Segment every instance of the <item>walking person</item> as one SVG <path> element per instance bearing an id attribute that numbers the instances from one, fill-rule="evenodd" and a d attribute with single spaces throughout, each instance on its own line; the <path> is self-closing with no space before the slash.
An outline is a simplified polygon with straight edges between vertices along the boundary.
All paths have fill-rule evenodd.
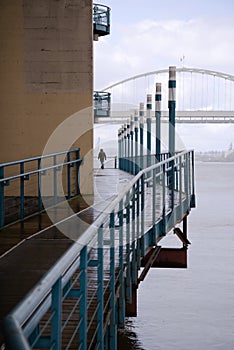
<path id="1" fill-rule="evenodd" d="M 106 155 L 104 151 L 102 150 L 104 149 L 100 149 L 100 151 L 98 155 L 98 159 L 99 159 L 101 164 L 101 168 L 104 169 L 104 162 L 106 159 Z"/>

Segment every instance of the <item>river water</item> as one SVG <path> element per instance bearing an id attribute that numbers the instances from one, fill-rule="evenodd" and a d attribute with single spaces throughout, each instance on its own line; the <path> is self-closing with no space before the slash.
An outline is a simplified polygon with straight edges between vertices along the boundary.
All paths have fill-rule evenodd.
<path id="1" fill-rule="evenodd" d="M 188 252 L 188 269 L 151 269 L 143 283 L 138 287 L 138 316 L 134 318 L 128 318 L 126 322 L 126 328 L 121 334 L 118 348 L 122 350 L 138 349 L 149 350 L 234 350 L 234 344 L 234 163 L 196 163 L 196 192 L 197 208 L 192 210 L 188 219 L 188 237 L 191 242 Z M 169 234 L 164 241 L 165 246 L 177 244 L 176 238 L 173 234 Z"/>

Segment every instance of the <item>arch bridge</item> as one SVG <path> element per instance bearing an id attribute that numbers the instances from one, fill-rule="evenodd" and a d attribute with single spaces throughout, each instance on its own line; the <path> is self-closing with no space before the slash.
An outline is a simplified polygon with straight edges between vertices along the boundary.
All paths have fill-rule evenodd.
<path id="1" fill-rule="evenodd" d="M 177 74 L 177 92 L 176 123 L 234 123 L 234 75 L 207 69 L 182 67 L 176 68 Z M 162 69 L 139 74 L 125 79 L 105 87 L 102 91 L 111 94 L 111 98 L 110 113 L 108 118 L 103 118 L 101 114 L 96 116 L 95 121 L 103 123 L 121 123 L 128 119 L 137 107 L 138 101 L 144 101 L 144 97 L 146 93 L 155 94 L 155 82 L 162 82 L 162 95 L 167 96 L 167 80 L 168 69 Z M 162 100 L 162 122 L 168 121 L 167 98 Z"/>

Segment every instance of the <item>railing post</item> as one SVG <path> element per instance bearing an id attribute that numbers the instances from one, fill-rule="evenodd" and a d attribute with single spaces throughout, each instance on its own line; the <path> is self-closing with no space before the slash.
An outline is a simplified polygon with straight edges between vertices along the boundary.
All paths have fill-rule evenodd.
<path id="1" fill-rule="evenodd" d="M 192 192 L 190 204 L 191 208 L 195 208 L 196 207 L 195 192 L 195 181 L 194 177 L 195 177 L 194 171 L 195 173 L 194 158 L 194 152 L 193 150 L 191 155 L 192 157 L 192 170 L 191 168 L 192 175 L 191 173 L 192 180 L 191 178 L 192 184 Z"/>
<path id="2" fill-rule="evenodd" d="M 68 161 L 67 168 L 67 196 L 69 200 L 71 197 L 71 166 L 70 162 L 71 160 L 70 156 L 71 152 L 72 151 L 68 150 L 67 155 L 67 163 Z"/>
<path id="3" fill-rule="evenodd" d="M 80 256 L 80 296 L 81 294 L 80 301 L 80 308 L 79 312 L 80 318 L 80 325 L 79 331 L 80 349 L 82 350 L 86 350 L 87 348 L 87 282 L 88 284 L 87 277 L 87 246 L 84 246 L 81 251 Z"/>
<path id="4" fill-rule="evenodd" d="M 132 198 L 131 203 L 132 201 L 131 208 L 131 231 L 132 229 L 131 242 L 132 259 L 131 268 L 132 284 L 135 286 L 137 286 L 137 267 L 136 248 L 136 196 L 135 198 L 136 192 L 136 186 L 135 183 L 132 189 Z"/>
<path id="5" fill-rule="evenodd" d="M 127 153 L 127 125 L 125 122 L 124 127 L 124 157 L 123 162 L 124 162 L 123 166 L 123 170 L 126 171 L 127 169 L 126 163 Z"/>
<path id="6" fill-rule="evenodd" d="M 130 154 L 131 150 L 130 147 L 131 149 L 130 144 L 130 119 L 128 119 L 127 122 L 127 132 L 126 130 L 127 134 L 127 169 L 126 169 L 129 174 L 130 172 Z"/>
<path id="7" fill-rule="evenodd" d="M 146 116 L 147 126 L 147 166 L 148 168 L 151 164 L 151 119 L 152 101 L 152 96 L 153 95 L 147 94 L 147 112 Z M 150 172 L 149 175 L 150 177 Z"/>
<path id="8" fill-rule="evenodd" d="M 38 172 L 38 207 L 39 213 L 42 209 L 42 201 L 41 194 L 42 190 L 41 185 L 42 187 L 42 182 L 41 180 L 42 174 L 40 170 L 41 168 L 41 157 L 40 159 L 39 157 L 37 166 Z"/>
<path id="9" fill-rule="evenodd" d="M 153 240 L 152 245 L 156 245 L 156 212 L 156 185 L 157 181 L 156 174 L 157 169 L 153 169 L 153 180 L 152 203 L 152 217 L 153 235 Z"/>
<path id="10" fill-rule="evenodd" d="M 61 348 L 61 333 L 62 313 L 62 287 L 61 278 L 59 278 L 57 282 L 55 284 L 52 289 L 52 314 L 53 314 L 51 322 L 51 344 L 53 345 L 53 349 L 58 350 L 62 349 Z"/>
<path id="11" fill-rule="evenodd" d="M 130 149 L 131 147 L 130 152 L 130 173 L 133 174 L 134 174 L 134 150 L 133 146 L 134 130 L 134 117 L 135 116 L 131 115 L 130 124 Z"/>
<path id="12" fill-rule="evenodd" d="M 104 287 L 103 278 L 103 225 L 101 225 L 98 230 L 98 299 L 98 308 L 97 317 L 98 323 L 97 340 L 98 350 L 104 350 L 104 334 L 103 330 L 104 322 L 104 310 L 103 285 Z"/>
<path id="13" fill-rule="evenodd" d="M 126 197 L 126 242 L 126 295 L 127 303 L 131 303 L 132 299 L 132 288 L 131 271 L 130 252 L 131 252 L 130 247 L 130 197 L 129 192 L 127 192 Z"/>
<path id="14" fill-rule="evenodd" d="M 121 128 L 119 128 L 118 131 L 118 153 L 119 165 L 119 169 L 121 169 Z"/>
<path id="15" fill-rule="evenodd" d="M 77 160 L 76 164 L 76 168 L 75 166 L 76 172 L 76 194 L 79 195 L 80 193 L 80 187 L 79 182 L 80 184 L 79 177 L 79 168 L 80 164 Z M 75 152 L 76 156 L 76 160 L 80 159 L 80 149 L 77 149 Z"/>
<path id="16" fill-rule="evenodd" d="M 169 90 L 169 98 L 168 102 L 169 114 L 169 151 L 170 157 L 174 156 L 175 152 L 175 118 L 176 96 L 176 67 L 172 66 L 170 67 L 169 68 L 169 80 L 168 84 Z M 170 163 L 170 165 L 171 169 L 169 173 L 169 180 L 171 204 L 171 210 L 175 209 L 174 208 L 174 181 L 175 183 L 174 174 L 174 161 L 173 159 Z"/>
<path id="17" fill-rule="evenodd" d="M 139 113 L 140 119 L 140 169 L 142 170 L 144 167 L 143 151 L 144 147 L 144 103 L 140 103 L 140 109 Z"/>
<path id="18" fill-rule="evenodd" d="M 5 207 L 4 190 L 4 182 L 1 182 L 0 185 L 0 227 L 3 227 L 5 222 Z M 4 167 L 0 167 L 0 179 L 4 179 Z"/>
<path id="19" fill-rule="evenodd" d="M 144 237 L 145 223 L 144 224 L 145 220 L 144 208 L 145 206 L 145 195 L 144 178 L 144 173 L 141 177 L 140 182 L 141 180 L 141 253 L 143 257 L 145 254 L 145 241 Z"/>
<path id="20" fill-rule="evenodd" d="M 119 218 L 119 281 L 120 287 L 119 298 L 118 319 L 118 320 L 120 327 L 124 328 L 125 324 L 125 293 L 124 272 L 124 258 L 123 253 L 124 255 L 123 244 L 123 215 L 123 199 L 121 199 L 119 203 L 119 214 L 118 212 Z"/>
<path id="21" fill-rule="evenodd" d="M 138 126 L 139 128 L 138 122 L 138 118 L 137 111 L 135 111 L 134 121 L 135 123 L 135 168 L 134 172 L 135 176 L 137 174 L 139 169 L 138 162 Z"/>
<path id="22" fill-rule="evenodd" d="M 58 201 L 57 194 L 57 166 L 56 168 L 57 161 L 57 157 L 55 154 L 53 157 L 53 164 L 55 167 L 53 169 L 53 183 L 54 187 L 53 185 L 54 189 L 54 204 L 57 204 L 57 199 Z"/>
<path id="23" fill-rule="evenodd" d="M 141 231 L 140 222 L 140 179 L 138 179 L 136 185 L 137 187 L 136 192 L 137 190 L 136 199 L 137 206 L 136 204 L 137 222 L 137 233 L 136 231 L 137 237 L 137 268 L 140 268 L 141 266 L 141 252 L 140 245 L 141 239 L 140 235 Z"/>
<path id="24" fill-rule="evenodd" d="M 165 183 L 167 179 L 166 166 L 164 163 L 162 167 L 163 172 L 162 177 L 162 210 L 162 232 L 164 236 L 166 232 L 166 183 Z"/>
<path id="25" fill-rule="evenodd" d="M 24 176 L 21 176 L 20 179 L 20 219 L 22 220 L 24 217 L 24 204 L 25 200 L 24 191 L 24 180 L 25 182 Z M 21 175 L 24 174 L 24 162 L 20 163 L 20 173 Z"/>
<path id="26" fill-rule="evenodd" d="M 114 229 L 115 224 L 114 217 L 114 213 L 113 211 L 110 215 L 110 228 L 109 226 L 110 232 L 110 306 L 111 310 L 110 319 L 110 349 L 116 350 L 117 348 L 117 328 L 116 324 L 115 303 L 115 237 L 114 233 L 115 227 Z"/>
<path id="27" fill-rule="evenodd" d="M 155 105 L 155 109 L 156 127 L 156 142 L 155 149 L 157 161 L 160 162 L 161 146 L 161 83 L 156 83 Z"/>

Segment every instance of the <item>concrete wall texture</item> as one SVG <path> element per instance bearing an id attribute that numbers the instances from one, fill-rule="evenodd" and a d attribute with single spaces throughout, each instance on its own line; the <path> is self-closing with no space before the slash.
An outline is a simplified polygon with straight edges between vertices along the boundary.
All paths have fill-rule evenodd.
<path id="1" fill-rule="evenodd" d="M 84 163 L 81 167 L 81 187 L 82 193 L 89 194 L 93 193 L 93 115 L 92 111 L 93 99 L 93 35 L 92 0 L 1 0 L 0 5 L 1 18 L 0 23 L 0 77 L 1 81 L 0 106 L 1 127 L 0 144 L 0 163 L 41 155 L 48 152 L 62 151 L 74 147 L 80 147 Z M 71 132 L 71 137 L 67 135 Z"/>

